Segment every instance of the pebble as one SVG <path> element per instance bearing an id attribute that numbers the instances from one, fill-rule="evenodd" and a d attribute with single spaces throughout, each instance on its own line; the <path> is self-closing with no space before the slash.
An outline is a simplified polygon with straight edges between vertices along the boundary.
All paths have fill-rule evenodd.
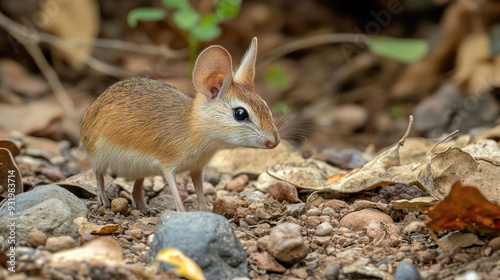
<path id="1" fill-rule="evenodd" d="M 306 243 L 302 238 L 301 231 L 301 226 L 296 224 L 288 223 L 282 223 L 277 226 L 270 231 L 267 247 L 269 252 L 277 259 L 285 263 L 294 264 L 306 257 L 308 249 L 308 245 Z"/>
<path id="2" fill-rule="evenodd" d="M 411 252 L 414 253 L 420 251 L 426 250 L 427 248 L 423 243 L 419 242 L 414 242 L 411 247 Z"/>
<path id="3" fill-rule="evenodd" d="M 305 205 L 305 203 L 298 203 L 296 204 L 290 204 L 286 206 L 286 211 L 285 209 L 284 215 L 286 215 L 294 217 L 299 217 L 302 212 L 303 212 Z"/>
<path id="4" fill-rule="evenodd" d="M 418 270 L 413 264 L 403 261 L 401 262 L 400 262 L 394 274 L 394 279 L 397 280 L 422 280 L 422 278 Z"/>
<path id="5" fill-rule="evenodd" d="M 70 249 L 76 247 L 76 243 L 74 239 L 72 237 L 68 236 L 58 236 L 56 237 L 49 237 L 46 242 L 46 249 L 51 252 L 57 252 L 63 250 Z"/>
<path id="6" fill-rule="evenodd" d="M 116 198 L 111 201 L 111 210 L 115 213 L 125 214 L 127 210 L 128 206 L 128 202 L 127 199 L 123 198 Z"/>
<path id="7" fill-rule="evenodd" d="M 331 264 L 326 267 L 322 274 L 325 280 L 335 280 L 339 279 L 340 273 L 340 269 L 337 265 L 333 264 Z"/>
<path id="8" fill-rule="evenodd" d="M 395 255 L 395 259 L 396 261 L 400 261 L 406 256 L 405 252 L 397 252 Z"/>
<path id="9" fill-rule="evenodd" d="M 436 259 L 438 255 L 437 251 L 432 249 L 428 249 L 424 251 L 419 251 L 417 254 L 419 261 L 425 263 L 430 263 L 436 260 Z"/>
<path id="10" fill-rule="evenodd" d="M 338 211 L 342 209 L 343 208 L 347 208 L 348 206 L 348 205 L 345 201 L 334 199 L 333 199 L 326 202 L 325 201 L 324 208 L 331 208 Z"/>
<path id="11" fill-rule="evenodd" d="M 483 278 L 477 273 L 479 272 L 472 270 L 470 270 L 456 277 L 455 280 L 479 280 Z"/>
<path id="12" fill-rule="evenodd" d="M 263 270 L 271 272 L 284 273 L 286 270 L 286 268 L 277 262 L 275 258 L 268 252 L 264 252 L 260 253 L 255 253 L 249 256 L 249 262 L 255 265 L 261 270 Z"/>
<path id="13" fill-rule="evenodd" d="M 266 201 L 266 199 L 265 194 L 260 191 L 256 190 L 257 191 L 249 192 L 242 192 L 241 195 L 245 197 L 251 202 L 256 202 L 265 203 Z"/>
<path id="14" fill-rule="evenodd" d="M 240 174 L 242 175 L 237 176 L 227 183 L 226 188 L 226 190 L 231 191 L 241 192 L 243 191 L 246 184 L 248 183 L 249 179 L 248 175 L 244 174 Z"/>
<path id="15" fill-rule="evenodd" d="M 370 222 L 374 221 L 379 223 L 392 224 L 394 223 L 391 217 L 377 210 L 371 209 L 364 209 L 359 211 L 353 212 L 343 217 L 340 221 L 340 225 L 345 227 L 350 228 L 356 231 L 361 231 L 365 229 Z"/>
<path id="16" fill-rule="evenodd" d="M 297 203 L 301 202 L 298 196 L 297 190 L 295 186 L 287 182 L 283 181 L 279 181 L 269 186 L 268 191 L 273 198 L 280 202 L 283 201 L 287 201 L 291 203 Z"/>
<path id="17" fill-rule="evenodd" d="M 305 268 L 303 267 L 299 267 L 301 268 L 294 268 L 290 269 L 290 273 L 294 276 L 300 279 L 305 279 L 309 276 Z"/>
<path id="18" fill-rule="evenodd" d="M 30 245 L 34 248 L 39 247 L 37 246 L 45 245 L 47 238 L 46 234 L 36 228 L 33 228 L 28 234 L 28 241 Z"/>
<path id="19" fill-rule="evenodd" d="M 229 219 L 234 217 L 234 216 L 236 212 L 237 208 L 241 207 L 242 203 L 243 202 L 239 199 L 235 197 L 229 196 L 225 196 L 223 197 L 217 198 L 214 203 L 213 211 L 214 213 L 222 215 Z"/>
<path id="20" fill-rule="evenodd" d="M 317 208 L 311 208 L 313 209 L 309 209 L 307 212 L 307 216 L 320 216 L 321 214 L 321 210 Z"/>
<path id="21" fill-rule="evenodd" d="M 452 258 L 454 263 L 455 262 L 460 262 L 464 263 L 470 260 L 471 258 L 471 256 L 469 254 L 465 253 L 456 253 Z"/>
<path id="22" fill-rule="evenodd" d="M 141 239 L 143 235 L 143 233 L 142 229 L 128 229 L 130 230 L 125 230 L 124 234 L 129 235 L 138 239 Z"/>
<path id="23" fill-rule="evenodd" d="M 324 222 L 320 224 L 316 227 L 316 235 L 319 236 L 325 236 L 329 235 L 333 232 L 333 228 L 331 224 L 326 222 Z"/>
<path id="24" fill-rule="evenodd" d="M 489 247 L 491 247 L 493 251 L 496 251 L 500 249 L 500 237 L 495 237 L 497 238 L 493 238 L 489 243 Z"/>
<path id="25" fill-rule="evenodd" d="M 254 215 L 248 214 L 250 215 L 247 215 L 244 219 L 247 223 L 249 225 L 256 225 L 258 223 L 259 219 Z"/>
<path id="26" fill-rule="evenodd" d="M 257 240 L 257 247 L 259 251 L 264 252 L 262 251 L 267 251 L 267 248 L 269 240 L 269 235 L 267 235 L 262 237 Z"/>

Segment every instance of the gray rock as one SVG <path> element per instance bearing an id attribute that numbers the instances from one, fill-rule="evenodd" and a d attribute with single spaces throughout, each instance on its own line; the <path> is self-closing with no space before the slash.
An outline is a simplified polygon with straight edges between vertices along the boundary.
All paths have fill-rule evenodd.
<path id="1" fill-rule="evenodd" d="M 34 206 L 23 211 L 16 212 L 12 215 L 5 216 L 0 221 L 0 235 L 8 241 L 12 233 L 15 233 L 15 244 L 28 245 L 28 234 L 34 227 L 46 234 L 47 237 L 67 235 L 73 237 L 78 243 L 79 234 L 77 225 L 74 223 L 69 206 L 64 202 L 59 199 L 53 198 L 52 199 L 48 199 Z"/>
<path id="2" fill-rule="evenodd" d="M 154 238 L 149 251 L 149 258 L 150 262 L 156 256 L 158 252 L 165 248 L 172 247 L 179 249 L 187 256 L 194 260 L 201 268 L 207 280 L 214 279 L 222 280 L 240 277 L 248 277 L 246 254 L 240 242 L 236 237 L 232 228 L 226 218 L 220 215 L 204 212 L 178 212 L 166 211 L 159 219 L 155 231 Z M 163 263 L 163 269 L 170 269 L 169 265 Z"/>
<path id="3" fill-rule="evenodd" d="M 339 279 L 340 272 L 340 268 L 336 265 L 334 264 L 330 264 L 332 265 L 328 265 L 322 274 L 325 279 L 328 280 L 335 280 Z"/>
<path id="4" fill-rule="evenodd" d="M 88 213 L 88 210 L 84 202 L 69 191 L 57 185 L 42 185 L 44 186 L 39 186 L 30 191 L 17 195 L 15 199 L 15 211 L 20 212 L 33 207 L 49 199 L 56 198 L 68 205 L 73 219 L 79 217 L 86 217 Z M 8 205 L 6 202 L 0 209 L 0 218 L 9 215 Z"/>
<path id="5" fill-rule="evenodd" d="M 260 191 L 254 191 L 252 192 L 242 192 L 241 195 L 245 197 L 251 202 L 263 203 L 266 202 L 265 194 Z"/>
<path id="6" fill-rule="evenodd" d="M 160 195 L 153 198 L 149 201 L 149 206 L 152 208 L 160 210 L 158 211 L 169 210 L 176 210 L 174 199 L 171 195 Z"/>
<path id="7" fill-rule="evenodd" d="M 415 266 L 410 263 L 403 261 L 401 261 L 398 266 L 394 274 L 394 279 L 397 280 L 422 280 L 422 278 L 418 270 Z"/>

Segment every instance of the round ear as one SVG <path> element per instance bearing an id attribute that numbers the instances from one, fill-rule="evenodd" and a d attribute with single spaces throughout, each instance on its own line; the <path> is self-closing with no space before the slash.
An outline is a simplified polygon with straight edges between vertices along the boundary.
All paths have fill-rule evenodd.
<path id="1" fill-rule="evenodd" d="M 219 46 L 211 46 L 202 52 L 197 59 L 193 73 L 193 80 L 196 90 L 205 95 L 209 101 L 216 98 L 222 87 L 232 81 L 232 62 L 230 54 L 223 48 Z"/>

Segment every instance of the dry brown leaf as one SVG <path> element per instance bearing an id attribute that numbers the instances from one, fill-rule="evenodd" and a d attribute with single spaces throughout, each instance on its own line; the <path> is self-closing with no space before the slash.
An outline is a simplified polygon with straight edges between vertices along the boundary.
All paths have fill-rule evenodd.
<path id="1" fill-rule="evenodd" d="M 400 157 L 401 165 L 404 165 L 422 161 L 422 160 L 429 150 L 433 148 L 437 143 L 428 139 L 422 138 L 413 137 L 407 139 L 404 146 L 401 147 L 399 151 Z M 454 139 L 440 144 L 434 148 L 434 152 L 439 152 L 443 151 L 449 147 L 455 147 L 462 148 L 468 145 L 471 141 L 471 136 L 466 134 Z"/>
<path id="2" fill-rule="evenodd" d="M 300 188 L 316 190 L 322 189 L 326 180 L 333 175 L 339 173 L 341 170 L 337 168 L 333 167 L 322 161 L 311 158 L 303 162 L 293 163 L 283 163 L 277 164 L 268 169 L 267 173 L 273 177 L 290 183 Z"/>
<path id="3" fill-rule="evenodd" d="M 100 17 L 97 2 L 93 0 L 61 1 L 55 0 L 44 0 L 40 6 L 41 11 L 50 11 L 53 13 L 45 19 L 41 24 L 41 28 L 46 31 L 51 33 L 64 40 L 70 40 L 75 39 L 91 41 L 98 35 L 100 22 Z M 69 50 L 63 47 L 55 47 L 55 49 L 74 69 L 81 69 L 84 65 L 93 48 L 91 43 L 77 45 Z"/>
<path id="4" fill-rule="evenodd" d="M 79 197 L 84 198 L 89 198 L 97 195 L 95 172 L 92 170 L 85 171 L 87 172 L 77 174 L 54 184 L 58 185 L 66 189 L 74 194 Z M 113 181 L 113 179 L 108 173 L 105 177 L 105 189 L 111 188 Z"/>
<path id="5" fill-rule="evenodd" d="M 255 174 L 260 174 L 266 172 L 267 169 L 279 163 L 302 162 L 305 160 L 298 151 L 295 150 L 289 145 L 283 141 L 274 149 L 270 150 L 264 150 L 245 148 L 229 150 L 222 150 L 217 152 L 208 164 L 214 167 L 220 172 L 229 173 L 233 175 L 242 173 Z"/>
<path id="6" fill-rule="evenodd" d="M 0 62 L 0 72 L 3 77 L 5 77 L 3 81 L 5 83 L 4 88 L 10 89 L 25 96 L 32 97 L 32 98 L 37 97 L 49 90 L 47 82 L 40 77 L 32 74 L 27 71 L 17 62 L 13 60 L 9 59 L 2 59 Z"/>
<path id="7" fill-rule="evenodd" d="M 500 167 L 491 162 L 483 160 L 476 160 L 474 157 L 458 148 L 452 147 L 443 152 L 435 154 L 430 157 L 427 163 L 423 165 L 418 176 L 418 180 L 429 193 L 437 198 L 443 197 L 447 195 L 455 181 L 459 180 L 464 184 L 477 186 L 486 197 L 490 200 L 500 202 L 500 186 L 496 183 L 498 179 L 498 174 L 500 174 Z"/>
<path id="8" fill-rule="evenodd" d="M 469 186 L 464 186 L 458 181 L 454 183 L 448 196 L 438 204 L 430 209 L 427 213 L 430 219 L 426 223 L 431 229 L 436 231 L 449 230 L 459 230 L 471 225 L 475 225 L 495 229 L 500 229 L 500 206 L 496 203 L 491 202 L 486 199 L 477 188 Z"/>
<path id="9" fill-rule="evenodd" d="M 479 66 L 487 61 L 490 56 L 490 40 L 488 35 L 485 31 L 481 33 L 473 34 L 465 38 L 462 42 L 458 50 L 456 61 L 456 71 L 452 79 L 455 83 L 457 85 L 467 89 L 469 93 L 482 92 L 488 87 L 491 80 L 492 79 L 493 69 L 487 69 Z M 483 77 L 482 88 L 474 88 L 481 86 L 481 84 L 477 85 L 477 81 L 473 82 L 472 80 L 480 68 L 482 68 L 481 75 L 485 75 L 485 69 L 488 74 Z"/>
<path id="10" fill-rule="evenodd" d="M 53 260 L 62 262 L 73 261 L 100 262 L 106 263 L 108 265 L 113 266 L 120 265 L 124 265 L 122 248 L 120 247 L 119 243 L 111 238 L 107 237 L 102 237 L 91 241 L 81 247 L 79 247 L 55 253 L 53 256 Z"/>
<path id="11" fill-rule="evenodd" d="M 433 197 L 418 197 L 410 200 L 404 199 L 392 201 L 391 200 L 391 204 L 394 209 L 407 209 L 416 208 L 420 211 L 426 210 L 437 203 L 438 201 L 440 201 Z"/>
<path id="12" fill-rule="evenodd" d="M 371 161 L 366 164 L 357 172 L 343 178 L 339 181 L 325 185 L 324 183 L 334 174 L 339 172 L 324 173 L 324 170 L 317 170 L 319 166 L 307 166 L 307 169 L 294 170 L 290 168 L 292 164 L 285 166 L 274 166 L 267 172 L 271 175 L 281 180 L 287 181 L 294 184 L 298 187 L 308 189 L 320 191 L 335 191 L 347 193 L 356 192 L 389 184 L 396 183 L 391 181 L 385 181 L 386 175 L 389 168 L 394 167 L 398 169 L 394 176 L 398 177 L 403 176 L 412 171 L 412 166 L 408 166 L 400 167 L 399 149 L 404 143 L 410 131 L 413 121 L 413 117 L 410 117 L 410 124 L 403 138 L 391 148 L 380 154 Z M 276 169 L 281 170 L 278 173 Z M 399 170 L 402 168 L 406 170 Z"/>
<path id="13" fill-rule="evenodd" d="M 62 108 L 54 99 L 48 98 L 43 100 L 38 101 L 24 105 L 12 105 L 0 104 L 0 130 L 8 132 L 17 131 L 25 135 L 47 136 L 48 138 L 57 139 L 61 138 L 62 130 L 61 131 L 62 126 L 63 112 Z"/>
<path id="14" fill-rule="evenodd" d="M 10 151 L 11 155 L 14 157 L 18 156 L 20 154 L 20 150 L 19 149 L 12 141 L 8 140 L 0 140 L 0 148 L 4 148 Z M 1 160 L 0 162 L 2 162 Z"/>
<path id="15" fill-rule="evenodd" d="M 2 140 L 0 143 L 0 195 L 5 198 L 9 198 L 13 196 L 23 192 L 23 186 L 21 174 L 18 167 L 13 155 L 14 154 L 19 155 L 19 150 L 15 144 L 10 141 L 6 140 Z"/>
<path id="16" fill-rule="evenodd" d="M 478 136 L 477 137 L 475 140 L 486 139 L 492 139 L 496 141 L 499 141 L 500 139 L 500 125 L 498 125 L 494 127 L 485 131 Z"/>
<path id="17" fill-rule="evenodd" d="M 408 66 L 403 72 L 400 78 L 395 84 L 391 90 L 391 96 L 398 98 L 404 98 L 413 97 L 419 94 L 427 95 L 429 91 L 432 91 L 442 80 L 442 76 L 444 72 L 450 70 L 453 65 L 452 61 L 454 60 L 457 49 L 464 37 L 471 32 L 472 26 L 471 21 L 477 20 L 477 13 L 474 13 L 474 8 L 469 1 L 455 1 L 447 7 L 442 17 L 440 26 L 443 36 L 443 38 L 429 55 L 422 60 Z"/>
<path id="18" fill-rule="evenodd" d="M 87 221 L 88 220 L 84 217 L 79 217 L 73 220 L 77 224 L 79 232 L 81 235 L 86 234 L 90 234 L 105 235 L 114 233 L 119 227 L 119 225 L 117 224 L 98 225 Z"/>

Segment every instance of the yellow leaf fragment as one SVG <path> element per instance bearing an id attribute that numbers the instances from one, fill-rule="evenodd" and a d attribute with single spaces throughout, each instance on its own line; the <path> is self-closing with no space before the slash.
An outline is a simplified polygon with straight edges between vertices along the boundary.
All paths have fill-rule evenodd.
<path id="1" fill-rule="evenodd" d="M 175 248 L 165 248 L 158 253 L 156 257 L 156 261 L 162 261 L 177 267 L 177 268 L 174 272 L 180 276 L 182 276 L 190 280 L 205 280 L 203 273 L 199 266 L 191 259 L 187 257 L 179 250 Z"/>

